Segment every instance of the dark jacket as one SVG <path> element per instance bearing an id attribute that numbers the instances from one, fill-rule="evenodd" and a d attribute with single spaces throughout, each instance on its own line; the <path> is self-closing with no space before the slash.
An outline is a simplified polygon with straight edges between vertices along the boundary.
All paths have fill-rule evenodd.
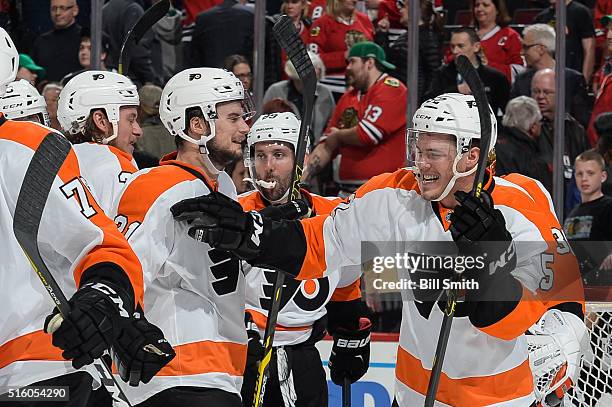
<path id="1" fill-rule="evenodd" d="M 118 68 L 121 46 L 129 31 L 144 13 L 142 6 L 137 1 L 131 0 L 111 0 L 103 6 L 103 16 L 102 27 L 104 32 L 108 33 L 110 40 L 110 50 L 105 62 L 108 67 L 116 69 Z M 134 79 L 137 84 L 142 84 L 149 82 L 156 84 L 161 84 L 154 71 L 151 58 L 150 46 L 153 39 L 153 33 L 149 30 L 138 45 L 131 47 L 124 52 L 129 52 L 130 63 L 129 72 L 129 76 Z"/>
<path id="2" fill-rule="evenodd" d="M 54 81 L 59 81 L 68 73 L 82 69 L 78 57 L 81 35 L 81 27 L 75 23 L 68 28 L 50 31 L 43 34 L 37 38 L 33 45 L 31 55 L 36 64 L 45 68 L 46 72 L 45 80 Z"/>
<path id="3" fill-rule="evenodd" d="M 583 127 L 587 127 L 590 119 L 593 102 L 591 97 L 589 97 L 585 80 L 583 75 L 579 72 L 566 67 L 565 72 L 566 111 L 572 115 Z M 515 81 L 510 92 L 510 99 L 520 96 L 531 96 L 531 81 L 537 70 L 530 68 L 516 77 Z"/>
<path id="4" fill-rule="evenodd" d="M 478 73 L 484 84 L 489 102 L 494 113 L 499 116 L 499 111 L 504 112 L 507 103 L 509 99 L 510 86 L 504 74 L 497 70 L 489 67 L 481 63 L 477 69 Z M 428 92 L 424 95 L 425 99 L 430 99 L 445 93 L 458 93 L 458 74 L 456 66 L 453 61 L 448 64 L 444 65 L 435 71 Z"/>
<path id="5" fill-rule="evenodd" d="M 496 156 L 496 175 L 500 176 L 512 173 L 518 173 L 539 180 L 545 187 L 548 191 L 552 191 L 552 171 L 541 156 L 538 141 L 517 128 L 504 127 L 500 125 L 498 132 L 498 138 L 495 146 Z"/>
<path id="6" fill-rule="evenodd" d="M 196 19 L 195 27 L 191 44 L 191 51 L 190 60 L 192 67 L 223 67 L 225 57 L 235 54 L 244 55 L 247 59 L 252 60 L 254 28 L 254 13 L 251 9 L 240 4 L 235 0 L 225 0 L 223 3 L 199 14 Z"/>
<path id="7" fill-rule="evenodd" d="M 442 64 L 442 39 L 438 33 L 434 30 L 424 26 L 419 26 L 419 33 L 418 86 L 418 98 L 420 102 L 424 100 L 424 96 L 428 85 L 432 80 L 435 70 L 439 68 Z M 406 33 L 400 35 L 394 42 L 390 43 L 388 37 L 388 33 L 376 32 L 375 41 L 385 50 L 386 56 L 388 61 L 396 66 L 393 76 L 401 80 L 407 85 L 408 34 Z"/>

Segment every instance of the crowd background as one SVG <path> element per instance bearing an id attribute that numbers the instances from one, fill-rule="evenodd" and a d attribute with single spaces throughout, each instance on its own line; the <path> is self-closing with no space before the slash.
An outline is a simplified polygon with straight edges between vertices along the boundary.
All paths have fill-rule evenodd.
<path id="1" fill-rule="evenodd" d="M 563 171 L 565 233 L 571 241 L 608 241 L 598 248 L 605 253 L 604 261 L 582 263 L 585 282 L 589 285 L 609 285 L 612 281 L 612 259 L 609 245 L 612 235 L 612 163 L 612 0 L 569 0 L 567 4 L 565 72 L 565 149 L 562 168 L 553 168 L 555 97 L 555 0 L 447 0 L 418 0 L 420 9 L 418 53 L 418 87 L 407 89 L 409 44 L 408 28 L 410 3 L 406 0 L 266 0 L 264 71 L 256 78 L 252 70 L 256 26 L 254 1 L 222 0 L 173 0 L 171 10 L 131 51 L 130 76 L 138 86 L 141 102 L 138 119 L 144 132 L 134 156 L 141 168 L 153 166 L 176 146 L 160 120 L 158 110 L 162 87 L 174 73 L 195 66 L 223 67 L 235 73 L 249 92 L 263 82 L 262 113 L 289 111 L 302 115 L 302 87 L 297 74 L 273 38 L 271 28 L 281 12 L 290 16 L 308 48 L 319 78 L 311 136 L 311 162 L 304 180 L 311 189 L 322 194 L 346 196 L 370 177 L 405 165 L 405 138 L 407 101 L 411 94 L 420 102 L 447 92 L 471 93 L 452 62 L 457 55 L 464 54 L 477 67 L 498 120 L 499 133 L 495 166 L 497 176 L 516 171 L 539 180 L 552 194 L 553 173 Z M 91 67 L 91 0 L 0 0 L 0 25 L 10 33 L 20 51 L 18 78 L 31 82 L 45 98 L 52 128 L 60 129 L 56 114 L 58 93 L 71 77 Z M 128 30 L 155 0 L 106 0 L 102 13 L 101 70 L 117 70 L 120 45 Z M 394 294 L 370 296 L 367 303 L 381 316 L 376 323 L 379 330 L 396 331 L 399 327 L 400 306 Z M 240 160 L 225 168 L 234 180 L 239 193 L 250 189 L 243 164 Z M 593 225 L 609 225 L 599 230 Z"/>

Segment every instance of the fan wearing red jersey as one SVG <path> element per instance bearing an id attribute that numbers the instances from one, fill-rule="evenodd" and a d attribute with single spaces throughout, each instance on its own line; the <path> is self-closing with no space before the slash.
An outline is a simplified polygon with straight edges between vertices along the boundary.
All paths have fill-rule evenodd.
<path id="1" fill-rule="evenodd" d="M 303 179 L 307 181 L 320 172 L 334 157 L 338 157 L 334 162 L 334 180 L 345 193 L 351 193 L 371 177 L 403 167 L 405 162 L 405 141 L 404 136 L 407 89 L 401 82 L 385 73 L 386 70 L 394 69 L 394 65 L 387 62 L 382 48 L 373 42 L 361 42 L 352 47 L 349 54 L 347 72 L 347 81 L 352 88 L 345 93 L 339 102 L 330 126 L 311 155 L 309 164 L 304 171 Z M 344 128 L 334 127 L 339 114 L 347 126 Z M 355 99 L 357 102 L 354 110 L 350 110 Z"/>
<path id="2" fill-rule="evenodd" d="M 271 369 L 271 376 L 267 384 L 263 405 L 288 407 L 294 405 L 318 407 L 327 406 L 327 385 L 320 355 L 315 345 L 323 336 L 326 328 L 334 336 L 335 350 L 330 359 L 331 378 L 338 384 L 342 384 L 345 376 L 354 382 L 367 371 L 369 358 L 369 339 L 357 348 L 349 350 L 338 346 L 342 339 L 369 338 L 370 322 L 365 316 L 365 308 L 361 300 L 359 270 L 355 273 L 332 273 L 327 277 L 302 281 L 286 278 L 274 340 L 273 363 L 278 367 Z M 247 211 L 255 210 L 276 219 L 295 219 L 328 214 L 340 202 L 340 198 L 325 198 L 301 188 L 301 199 L 289 202 L 290 180 L 294 165 L 300 123 L 293 113 L 273 113 L 259 118 L 247 136 L 245 163 L 256 190 L 248 192 L 238 198 L 242 208 Z M 249 354 L 242 390 L 243 403 L 245 407 L 251 405 L 257 371 L 256 363 L 264 349 L 259 341 L 264 333 L 275 274 L 273 270 L 251 267 L 246 263 L 249 271 L 246 275 L 247 293 L 246 309 L 248 314 Z M 279 381 L 279 376 L 287 379 Z"/>

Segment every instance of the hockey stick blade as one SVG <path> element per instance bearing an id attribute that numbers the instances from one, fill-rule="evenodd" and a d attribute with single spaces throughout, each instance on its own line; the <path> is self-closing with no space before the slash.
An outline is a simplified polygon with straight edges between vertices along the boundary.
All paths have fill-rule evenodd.
<path id="1" fill-rule="evenodd" d="M 133 45 L 138 44 L 147 31 L 167 14 L 170 8 L 170 0 L 162 0 L 151 6 L 140 18 L 130 30 L 127 35 L 122 44 L 119 58 L 118 71 L 120 74 L 127 75 L 129 71 L 130 60 L 129 53 L 124 53 Z"/>
<path id="2" fill-rule="evenodd" d="M 488 101 L 483 84 L 476 70 L 468 58 L 463 55 L 460 55 L 454 60 L 458 71 L 470 88 L 477 107 L 480 121 L 481 134 L 480 143 L 480 153 L 474 182 L 472 192 L 476 197 L 480 197 L 486 171 L 486 164 L 492 136 L 492 124 L 489 109 Z M 427 392 L 425 403 L 425 407 L 432 407 L 434 404 L 448 342 L 457 303 L 457 291 L 450 289 L 447 295 L 447 303 L 440 331 Z"/>
<path id="3" fill-rule="evenodd" d="M 288 16 L 284 15 L 278 19 L 273 28 L 274 36 L 281 47 L 287 54 L 288 58 L 293 64 L 304 87 L 303 94 L 304 113 L 300 125 L 294 165 L 290 186 L 290 199 L 294 200 L 300 198 L 299 184 L 301 179 L 310 125 L 312 118 L 317 80 L 316 73 L 304 44 L 291 20 Z M 283 271 L 277 270 L 272 299 L 268 315 L 264 337 L 264 356 L 259 366 L 253 403 L 253 407 L 259 407 L 263 405 L 265 389 L 269 374 L 269 365 L 272 357 L 274 336 L 283 290 L 285 275 Z"/>
<path id="4" fill-rule="evenodd" d="M 67 139 L 56 133 L 49 133 L 41 143 L 34 155 L 27 169 L 18 198 L 14 214 L 13 231 L 24 253 L 61 314 L 65 315 L 70 312 L 70 306 L 60 287 L 46 266 L 40 254 L 37 241 L 39 228 L 44 208 L 54 180 L 71 149 L 70 144 Z M 131 407 L 130 403 L 113 376 L 109 367 L 100 359 L 94 360 L 94 365 L 100 374 L 101 381 L 112 398 L 114 406 Z"/>

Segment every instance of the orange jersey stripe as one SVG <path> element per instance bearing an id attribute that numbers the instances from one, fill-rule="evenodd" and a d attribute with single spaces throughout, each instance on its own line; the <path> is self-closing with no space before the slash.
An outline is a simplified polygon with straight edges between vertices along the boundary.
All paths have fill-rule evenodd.
<path id="1" fill-rule="evenodd" d="M 437 393 L 436 400 L 452 406 L 484 406 L 526 396 L 532 393 L 533 386 L 532 375 L 529 365 L 529 361 L 525 360 L 522 364 L 510 370 L 490 376 L 472 377 L 457 379 L 452 379 L 442 372 Z M 397 379 L 418 393 L 426 395 L 429 381 L 431 374 L 431 370 L 423 368 L 420 361 L 401 347 L 398 347 L 396 374 Z"/>
<path id="2" fill-rule="evenodd" d="M 161 376 L 182 376 L 217 372 L 224 373 L 234 376 L 242 376 L 246 365 L 246 357 L 247 345 L 228 342 L 201 341 L 182 345 L 173 346 L 177 356 L 156 375 Z"/>
<path id="3" fill-rule="evenodd" d="M 13 339 L 0 346 L 0 369 L 13 363 L 19 361 L 47 360 L 48 361 L 65 361 L 62 355 L 62 350 L 52 345 L 52 336 L 40 330 Z"/>
<path id="4" fill-rule="evenodd" d="M 267 316 L 262 313 L 257 311 L 253 309 L 248 309 L 247 311 L 252 317 L 253 321 L 261 330 L 265 329 L 267 322 Z M 312 325 L 308 325 L 293 327 L 289 327 L 281 325 L 277 323 L 276 326 L 276 330 L 281 331 L 302 331 L 310 329 Z"/>
<path id="5" fill-rule="evenodd" d="M 337 287 L 331 297 L 330 301 L 350 301 L 362 298 L 361 297 L 361 293 L 360 286 L 361 280 L 359 279 L 349 285 L 345 287 Z"/>

